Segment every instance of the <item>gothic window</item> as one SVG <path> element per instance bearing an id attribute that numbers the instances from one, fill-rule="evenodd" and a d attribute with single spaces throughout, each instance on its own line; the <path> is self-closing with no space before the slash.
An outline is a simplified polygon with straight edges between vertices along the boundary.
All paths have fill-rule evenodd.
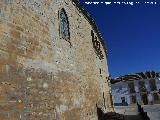
<path id="1" fill-rule="evenodd" d="M 100 60 L 104 59 L 104 57 L 102 53 L 100 43 L 97 39 L 97 38 L 94 34 L 93 30 L 91 30 L 92 41 L 94 50 L 95 50 L 95 52 L 99 58 Z"/>
<path id="2" fill-rule="evenodd" d="M 70 37 L 69 27 L 69 23 L 67 15 L 64 9 L 65 8 L 61 9 L 59 16 L 60 14 L 60 33 L 62 38 L 68 41 L 69 41 Z"/>

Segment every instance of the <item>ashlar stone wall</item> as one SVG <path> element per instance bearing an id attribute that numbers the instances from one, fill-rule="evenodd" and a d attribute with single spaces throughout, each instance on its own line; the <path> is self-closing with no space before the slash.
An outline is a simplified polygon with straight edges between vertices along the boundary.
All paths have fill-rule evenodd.
<path id="1" fill-rule="evenodd" d="M 109 84 L 107 80 L 108 76 L 108 71 L 107 62 L 102 44 L 100 46 L 104 58 L 100 60 L 95 51 L 92 41 L 91 30 L 93 30 L 95 37 L 97 35 L 92 26 L 84 15 L 81 13 L 73 2 L 69 0 L 1 0 L 0 3 L 0 120 L 79 120 L 97 120 L 97 113 L 96 104 L 105 111 L 111 111 L 110 96 L 109 92 L 110 90 Z M 68 17 L 70 36 L 69 42 L 62 38 L 60 32 L 60 23 L 59 12 L 63 7 Z"/>

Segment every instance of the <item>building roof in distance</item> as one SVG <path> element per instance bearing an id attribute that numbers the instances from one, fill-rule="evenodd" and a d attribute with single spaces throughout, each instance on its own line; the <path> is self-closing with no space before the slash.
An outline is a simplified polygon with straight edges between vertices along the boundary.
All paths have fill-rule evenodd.
<path id="1" fill-rule="evenodd" d="M 147 72 L 142 72 L 130 74 L 123 75 L 119 77 L 113 78 L 111 78 L 111 83 L 113 84 L 118 82 L 122 82 L 120 81 L 124 82 L 129 81 L 140 80 L 144 79 L 143 80 L 145 79 L 158 78 L 160 77 L 160 73 L 153 71 L 145 71 Z"/>

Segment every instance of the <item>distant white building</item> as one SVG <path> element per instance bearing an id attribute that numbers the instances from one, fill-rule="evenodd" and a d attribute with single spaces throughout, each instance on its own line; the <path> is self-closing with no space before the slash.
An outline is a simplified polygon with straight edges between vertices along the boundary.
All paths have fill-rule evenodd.
<path id="1" fill-rule="evenodd" d="M 115 80 L 117 83 L 112 84 L 112 92 L 113 102 L 115 106 L 118 105 L 125 105 L 136 104 L 137 102 L 141 104 L 151 104 L 160 103 L 160 79 L 159 81 L 160 74 L 153 71 L 149 72 L 142 73 L 144 72 L 139 73 L 131 74 L 118 77 L 118 78 L 113 79 L 111 80 L 115 82 Z M 120 81 L 121 82 L 118 82 L 116 81 Z"/>

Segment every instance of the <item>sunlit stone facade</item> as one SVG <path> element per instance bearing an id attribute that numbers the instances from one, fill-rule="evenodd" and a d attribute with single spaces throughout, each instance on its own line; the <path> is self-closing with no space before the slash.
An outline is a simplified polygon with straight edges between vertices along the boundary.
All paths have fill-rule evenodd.
<path id="1" fill-rule="evenodd" d="M 109 77 L 106 55 L 106 49 L 100 34 L 97 29 L 96 25 L 83 9 L 80 8 L 77 1 L 67 0 L 1 0 L 0 3 L 0 120 L 4 120 L 8 119 L 15 120 L 21 119 L 26 120 L 97 120 L 97 111 L 96 104 L 106 112 L 113 110 L 111 103 L 110 88 L 108 78 Z"/>

